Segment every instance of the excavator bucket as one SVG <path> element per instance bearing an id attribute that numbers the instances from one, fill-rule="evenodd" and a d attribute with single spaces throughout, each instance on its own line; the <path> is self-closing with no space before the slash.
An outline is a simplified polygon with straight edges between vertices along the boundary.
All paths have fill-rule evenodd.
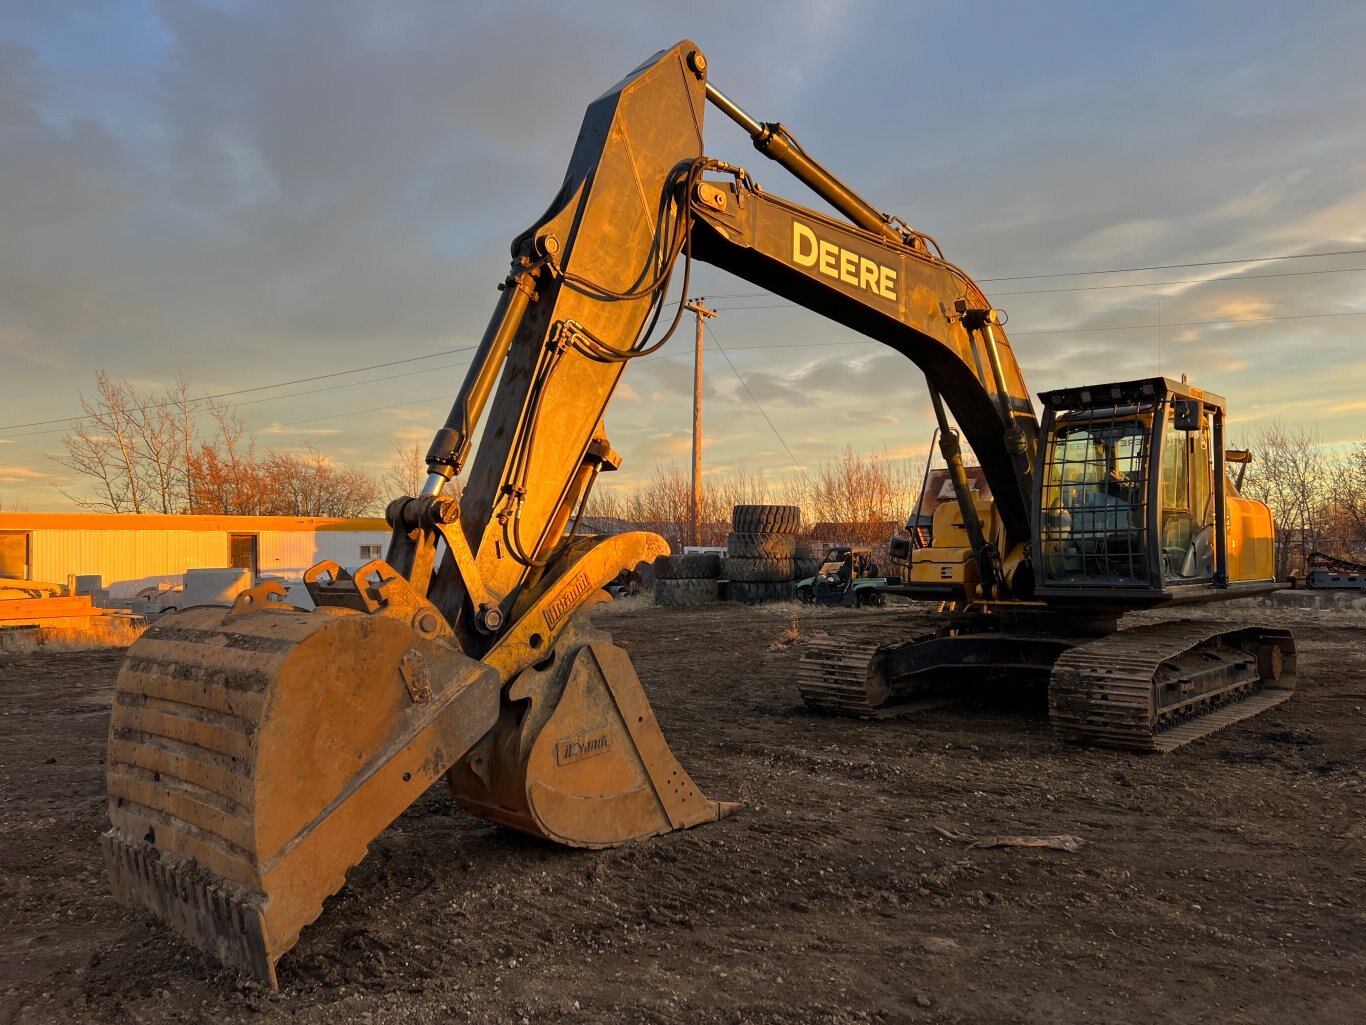
<path id="1" fill-rule="evenodd" d="M 505 692 L 497 727 L 452 769 L 447 776 L 457 804 L 475 815 L 566 845 L 598 849 L 718 820 L 740 806 L 706 799 L 670 750 L 627 653 L 589 625 L 582 613 L 565 630 L 549 658 L 514 677 Z"/>
<path id="2" fill-rule="evenodd" d="M 252 592 L 231 609 L 205 607 L 186 610 L 159 621 L 133 645 L 117 682 L 109 739 L 107 781 L 112 827 L 102 840 L 114 892 L 125 904 L 150 910 L 179 933 L 226 964 L 237 965 L 276 987 L 276 963 L 364 854 L 369 843 L 498 721 L 502 680 L 495 670 L 448 645 L 445 621 L 408 602 L 393 601 L 370 613 L 334 606 L 306 613 Z"/>
<path id="3" fill-rule="evenodd" d="M 707 800 L 670 752 L 627 654 L 587 623 L 587 608 L 606 597 L 598 588 L 634 555 L 650 556 L 667 547 L 653 535 L 622 534 L 601 541 L 548 586 L 482 661 L 460 653 L 445 617 L 390 567 L 377 561 L 351 574 L 324 563 L 305 576 L 318 609 L 309 613 L 283 604 L 280 586 L 268 583 L 242 595 L 232 609 L 195 607 L 156 622 L 132 647 L 117 682 L 110 730 L 107 778 L 111 827 L 102 840 L 114 891 L 123 903 L 151 911 L 192 943 L 276 987 L 276 965 L 377 835 L 444 773 L 462 807 L 482 816 L 570 846 L 603 847 L 716 820 L 738 806 Z"/>

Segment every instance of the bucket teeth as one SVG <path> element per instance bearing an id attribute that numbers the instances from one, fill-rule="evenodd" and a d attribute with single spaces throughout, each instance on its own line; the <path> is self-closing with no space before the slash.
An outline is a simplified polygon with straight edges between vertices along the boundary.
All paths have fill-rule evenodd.
<path id="1" fill-rule="evenodd" d="M 266 941 L 262 897 L 212 875 L 191 860 L 163 857 L 157 848 L 146 842 L 129 838 L 112 829 L 101 838 L 115 896 L 128 906 L 145 908 L 223 963 L 240 966 L 276 988 L 275 960 Z"/>

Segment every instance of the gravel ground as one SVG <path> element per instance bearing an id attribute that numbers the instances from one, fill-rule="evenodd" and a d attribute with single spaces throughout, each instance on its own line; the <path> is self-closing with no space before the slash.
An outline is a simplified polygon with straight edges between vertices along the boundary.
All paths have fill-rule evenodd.
<path id="1" fill-rule="evenodd" d="M 144 914 L 121 908 L 108 896 L 97 840 L 105 825 L 102 767 L 109 706 L 121 651 L 0 654 L 0 890 L 6 912 L 0 935 L 0 1022 L 677 1022 L 1193 1023 L 1341 1025 L 1366 1021 L 1366 835 L 1362 745 L 1366 715 L 1366 616 L 1278 609 L 1300 639 L 1300 686 L 1292 702 L 1163 757 L 1070 748 L 1050 735 L 1041 693 L 1001 693 L 904 720 L 870 723 L 816 716 L 799 707 L 792 678 L 804 639 L 817 632 L 904 628 L 906 612 L 715 606 L 664 609 L 622 602 L 594 614 L 632 654 L 671 745 L 706 793 L 746 805 L 724 822 L 605 852 L 565 851 L 465 816 L 437 786 L 375 841 L 368 856 L 280 965 L 283 992 L 269 992 L 191 949 Z M 977 848 L 946 838 L 937 827 L 968 836 L 1070 833 L 1087 841 L 1078 852 L 1013 847 Z M 1268 615 L 1267 609 L 1222 609 L 1223 617 Z"/>

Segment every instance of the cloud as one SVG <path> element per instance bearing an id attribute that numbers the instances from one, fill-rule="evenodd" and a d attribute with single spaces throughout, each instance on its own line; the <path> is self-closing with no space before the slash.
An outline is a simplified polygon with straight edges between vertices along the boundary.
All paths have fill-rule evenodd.
<path id="1" fill-rule="evenodd" d="M 1073 255 L 1081 262 L 1104 265 L 1142 253 L 1148 252 L 1167 238 L 1172 229 L 1170 224 L 1160 219 L 1145 218 L 1129 220 L 1102 228 L 1077 241 L 1072 248 Z"/>
<path id="2" fill-rule="evenodd" d="M 50 475 L 44 472 L 36 471 L 21 466 L 8 466 L 0 465 L 0 482 L 7 483 L 25 482 L 48 479 Z"/>
<path id="3" fill-rule="evenodd" d="M 341 428 L 314 428 L 296 427 L 280 424 L 272 424 L 267 427 L 259 429 L 258 433 L 266 435 L 315 436 L 330 436 L 342 434 Z"/>
<path id="4" fill-rule="evenodd" d="M 717 84 L 761 118 L 786 122 L 813 153 L 875 204 L 936 235 L 952 259 L 980 278 L 1360 248 L 1366 241 L 1366 85 L 1355 53 L 1366 16 L 1359 4 L 1263 11 L 1249 19 L 1234 5 L 1150 5 L 1138 20 L 1098 7 L 1087 12 L 802 0 L 782 12 L 706 0 L 685 8 L 581 4 L 523 8 L 401 1 L 352 9 L 321 1 L 157 2 L 113 14 L 95 0 L 33 5 L 0 28 L 0 353 L 23 379 L 5 398 L 13 423 L 70 414 L 95 368 L 153 383 L 184 372 L 198 389 L 228 391 L 477 342 L 493 309 L 512 237 L 537 218 L 559 185 L 586 103 L 651 52 L 695 31 Z M 1366 430 L 1343 368 L 1352 365 L 1363 319 L 1254 320 L 1366 310 L 1366 260 L 1345 258 L 983 283 L 1012 314 L 1009 331 L 1032 390 L 1184 369 L 1255 419 L 1285 408 L 1343 435 Z M 803 310 L 726 308 L 712 326 L 748 390 L 709 339 L 703 407 L 711 460 L 784 472 L 842 449 L 925 443 L 931 427 L 922 376 L 905 359 Z M 374 408 L 459 387 L 458 373 L 372 384 L 365 391 L 293 398 L 291 420 L 355 411 L 316 428 L 265 427 L 379 464 L 398 436 L 426 440 L 444 418 L 450 399 Z M 631 365 L 606 422 L 629 467 L 650 467 L 687 437 L 693 370 L 685 331 L 667 354 Z M 767 189 L 823 211 L 825 205 L 756 151 L 734 124 L 707 111 L 708 153 L 748 166 Z M 959 47 L 920 47 L 908 88 L 905 39 L 1010 38 L 965 75 Z M 689 287 L 697 294 L 757 293 L 756 286 L 699 265 Z M 39 455 L 40 438 L 5 450 L 16 462 Z M 33 489 L 16 497 L 35 506 L 55 500 Z"/>
<path id="5" fill-rule="evenodd" d="M 1230 300 L 1220 303 L 1212 312 L 1215 317 L 1232 322 L 1265 320 L 1271 315 L 1274 309 L 1273 303 L 1265 299 L 1250 299 Z"/>

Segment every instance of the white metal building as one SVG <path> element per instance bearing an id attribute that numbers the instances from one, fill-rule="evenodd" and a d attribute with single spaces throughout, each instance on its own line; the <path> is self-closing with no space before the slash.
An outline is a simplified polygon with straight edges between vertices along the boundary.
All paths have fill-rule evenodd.
<path id="1" fill-rule="evenodd" d="M 255 576 L 277 576 L 297 581 L 308 567 L 329 558 L 349 568 L 383 556 L 390 532 L 382 519 L 63 513 L 0 513 L 0 577 L 65 583 L 70 575 L 100 575 L 112 598 L 131 598 L 142 588 L 164 582 L 178 583 L 187 569 L 230 567 L 250 568 Z"/>

